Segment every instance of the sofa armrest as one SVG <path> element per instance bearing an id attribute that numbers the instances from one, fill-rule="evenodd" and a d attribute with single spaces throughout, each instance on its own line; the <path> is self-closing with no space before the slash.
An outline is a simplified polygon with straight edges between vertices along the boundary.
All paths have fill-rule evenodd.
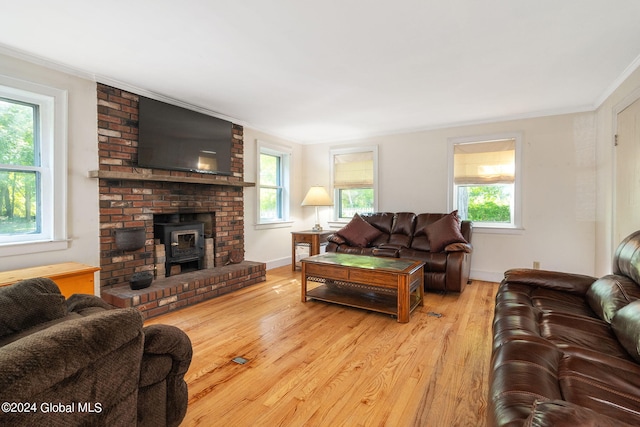
<path id="1" fill-rule="evenodd" d="M 470 254 L 465 251 L 456 251 L 446 253 L 446 281 L 445 288 L 447 291 L 462 292 L 469 279 L 469 272 Z"/>
<path id="2" fill-rule="evenodd" d="M 192 357 L 192 344 L 186 333 L 174 326 L 159 324 L 144 327 L 145 341 L 140 377 L 141 394 L 139 399 L 138 414 L 139 425 L 157 425 L 156 420 L 150 415 L 161 413 L 166 419 L 164 425 L 169 426 L 178 426 L 186 414 L 188 399 L 188 391 L 184 377 L 190 365 Z M 154 389 L 154 384 L 165 383 L 160 389 L 167 392 L 160 397 Z"/>
<path id="3" fill-rule="evenodd" d="M 371 253 L 375 256 L 390 257 L 398 258 L 400 251 L 405 246 L 394 244 L 384 243 L 373 249 Z"/>
<path id="4" fill-rule="evenodd" d="M 453 243 L 446 246 L 445 245 L 444 251 L 448 253 L 453 252 L 460 252 L 471 253 L 472 251 L 472 247 L 470 244 L 466 243 Z"/>
<path id="5" fill-rule="evenodd" d="M 184 376 L 191 362 L 192 356 L 192 346 L 189 337 L 179 328 L 169 325 L 158 324 L 144 327 L 143 329 L 145 337 L 144 351 L 144 355 L 167 356 L 171 357 L 172 361 L 171 373 L 174 375 L 180 375 Z"/>
<path id="6" fill-rule="evenodd" d="M 592 284 L 597 278 L 585 275 L 544 270 L 526 269 L 512 269 L 506 271 L 504 277 L 503 282 L 536 286 L 549 289 L 573 293 L 580 295 L 584 295 Z"/>

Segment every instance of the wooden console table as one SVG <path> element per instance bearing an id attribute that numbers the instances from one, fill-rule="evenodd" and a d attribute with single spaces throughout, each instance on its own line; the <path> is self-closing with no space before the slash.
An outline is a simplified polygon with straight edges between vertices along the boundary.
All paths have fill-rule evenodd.
<path id="1" fill-rule="evenodd" d="M 0 272 L 0 287 L 10 285 L 19 281 L 31 278 L 40 277 L 46 277 L 56 282 L 62 294 L 66 297 L 76 293 L 89 294 L 94 295 L 94 273 L 101 268 L 74 262 L 65 262 L 67 263 L 56 264 L 29 268 Z"/>

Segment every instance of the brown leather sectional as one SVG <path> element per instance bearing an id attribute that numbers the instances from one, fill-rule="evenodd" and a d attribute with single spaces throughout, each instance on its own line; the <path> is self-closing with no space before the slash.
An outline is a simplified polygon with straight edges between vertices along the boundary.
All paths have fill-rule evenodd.
<path id="1" fill-rule="evenodd" d="M 405 212 L 395 213 L 385 212 L 381 213 L 361 214 L 361 218 L 381 232 L 366 245 L 354 245 L 341 236 L 339 231 L 328 237 L 327 251 L 366 255 L 399 257 L 419 260 L 425 262 L 424 271 L 424 286 L 426 290 L 462 292 L 469 279 L 471 253 L 472 223 L 468 221 L 447 222 L 455 213 L 424 213 L 418 214 Z M 457 242 L 445 245 L 443 249 L 436 251 L 431 251 L 435 237 L 445 244 L 448 240 L 448 228 L 454 226 L 464 238 L 464 242 Z"/>
<path id="2" fill-rule="evenodd" d="M 618 247 L 614 257 L 613 274 L 599 278 L 566 273 L 524 269 L 507 270 L 497 293 L 493 326 L 493 351 L 491 360 L 488 420 L 489 426 L 573 426 L 577 425 L 604 426 L 640 425 L 640 231 L 626 238 Z"/>

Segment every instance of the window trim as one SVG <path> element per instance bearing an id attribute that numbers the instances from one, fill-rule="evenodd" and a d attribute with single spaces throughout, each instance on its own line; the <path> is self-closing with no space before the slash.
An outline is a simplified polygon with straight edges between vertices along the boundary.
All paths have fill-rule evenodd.
<path id="1" fill-rule="evenodd" d="M 257 140 L 257 146 L 256 167 L 257 171 L 256 196 L 256 228 L 276 228 L 291 226 L 294 222 L 290 220 L 290 206 L 291 162 L 292 148 L 287 146 L 272 143 L 260 140 Z M 282 192 L 281 193 L 281 206 L 282 218 L 275 220 L 270 220 L 266 221 L 261 218 L 260 205 L 260 190 L 262 186 L 260 182 L 260 158 L 261 154 L 266 154 L 280 157 L 281 161 L 281 176 L 280 176 Z"/>
<path id="2" fill-rule="evenodd" d="M 514 199 L 513 204 L 514 216 L 512 224 L 486 223 L 474 223 L 474 230 L 490 233 L 512 233 L 524 230 L 522 219 L 522 183 L 523 179 L 522 174 L 522 148 L 523 132 L 507 132 L 501 133 L 462 137 L 448 138 L 447 157 L 448 155 L 448 180 L 447 203 L 449 211 L 456 210 L 456 199 L 454 196 L 455 185 L 454 184 L 454 145 L 460 144 L 480 143 L 504 139 L 515 139 L 515 168 Z"/>
<path id="3" fill-rule="evenodd" d="M 333 221 L 329 222 L 329 226 L 339 227 L 349 222 L 352 218 L 343 218 L 339 217 L 339 189 L 335 189 L 334 177 L 335 179 L 334 163 L 335 165 L 334 159 L 335 155 L 369 152 L 373 152 L 373 187 L 374 197 L 373 208 L 374 212 L 378 212 L 378 201 L 379 197 L 378 184 L 378 145 L 372 145 L 370 146 L 353 147 L 343 148 L 334 148 L 330 149 L 329 158 L 330 166 L 331 186 L 334 202 L 333 217 Z"/>
<path id="4" fill-rule="evenodd" d="M 42 186 L 40 190 L 42 199 L 42 233 L 12 239 L 8 238 L 0 240 L 0 256 L 17 255 L 65 249 L 68 247 L 67 226 L 67 117 L 68 92 L 64 90 L 0 75 L 0 96 L 39 105 L 41 165 L 37 168 L 41 170 L 49 169 L 48 175 L 42 175 Z"/>

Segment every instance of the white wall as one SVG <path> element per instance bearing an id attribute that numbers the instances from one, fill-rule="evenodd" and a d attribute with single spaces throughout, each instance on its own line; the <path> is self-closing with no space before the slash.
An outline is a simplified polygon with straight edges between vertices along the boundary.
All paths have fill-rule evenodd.
<path id="1" fill-rule="evenodd" d="M 97 119 L 97 109 L 96 86 L 94 82 L 17 59 L 0 53 L 0 74 L 11 77 L 68 91 L 68 163 L 67 224 L 70 241 L 67 249 L 63 250 L 15 256 L 5 256 L 0 258 L 0 270 L 8 270 L 71 261 L 99 266 L 99 233 L 98 184 L 97 180 L 87 178 L 87 171 L 98 168 Z"/>
<path id="2" fill-rule="evenodd" d="M 447 199 L 448 167 L 447 146 L 449 138 L 484 135 L 508 132 L 522 132 L 523 136 L 523 231 L 513 234 L 484 233 L 477 229 L 473 236 L 472 277 L 487 280 L 499 280 L 506 269 L 517 267 L 532 267 L 533 261 L 540 261 L 541 268 L 589 274 L 594 273 L 595 223 L 596 202 L 595 189 L 596 178 L 595 161 L 596 130 L 594 113 L 581 113 L 394 135 L 347 142 L 341 146 L 378 144 L 379 150 L 379 211 L 448 212 Z M 322 144 L 304 147 L 304 163 L 307 167 L 307 184 L 314 182 L 330 185 L 329 150 L 339 144 Z"/>

